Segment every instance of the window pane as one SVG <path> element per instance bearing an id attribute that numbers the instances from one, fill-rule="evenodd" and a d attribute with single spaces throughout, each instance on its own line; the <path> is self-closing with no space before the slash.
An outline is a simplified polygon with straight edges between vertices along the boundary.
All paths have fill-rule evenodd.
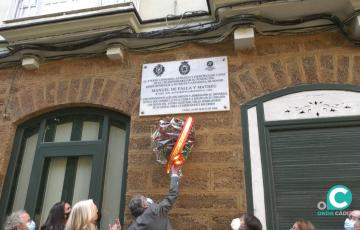
<path id="1" fill-rule="evenodd" d="M 65 173 L 67 160 L 66 158 L 54 158 L 50 160 L 48 175 L 45 190 L 43 205 L 41 215 L 40 225 L 44 224 L 50 210 L 53 205 L 61 200 L 62 191 Z"/>
<path id="2" fill-rule="evenodd" d="M 72 120 L 61 118 L 56 118 L 47 121 L 46 127 L 45 131 L 44 142 L 67 142 L 71 140 L 71 136 L 73 123 Z"/>
<path id="3" fill-rule="evenodd" d="M 60 12 L 67 11 L 71 5 L 71 1 L 69 0 L 42 0 L 39 6 L 39 10 L 38 15 L 44 14 L 48 14 Z"/>
<path id="4" fill-rule="evenodd" d="M 37 0 L 19 0 L 18 5 L 16 16 L 17 17 L 24 17 L 36 15 L 36 7 L 38 3 L 37 4 Z"/>
<path id="5" fill-rule="evenodd" d="M 22 162 L 21 168 L 18 179 L 18 184 L 16 189 L 14 201 L 13 206 L 13 211 L 24 209 L 25 201 L 27 193 L 29 182 L 31 172 L 35 153 L 38 136 L 38 132 L 26 139 L 25 144 Z"/>
<path id="6" fill-rule="evenodd" d="M 72 3 L 72 10 L 88 8 L 95 7 L 99 6 L 99 0 L 74 0 Z M 69 10 L 71 10 L 70 8 Z"/>
<path id="7" fill-rule="evenodd" d="M 39 15 L 63 12 L 74 10 L 89 8 L 93 7 L 97 7 L 98 5 L 99 0 L 43 0 L 39 8 L 39 12 L 38 13 Z"/>
<path id="8" fill-rule="evenodd" d="M 83 123 L 83 127 L 81 139 L 83 141 L 87 141 L 98 140 L 99 133 L 99 129 L 100 125 L 99 122 L 88 121 L 84 121 Z"/>
<path id="9" fill-rule="evenodd" d="M 113 222 L 115 218 L 119 217 L 119 210 L 121 198 L 123 172 L 124 156 L 125 147 L 126 131 L 111 125 L 110 129 L 106 168 L 104 185 L 103 196 L 103 200 L 101 213 L 102 213 L 101 225 L 100 229 L 107 229 L 107 225 Z"/>
<path id="10" fill-rule="evenodd" d="M 74 204 L 77 202 L 81 200 L 88 199 L 90 184 L 92 165 L 92 158 L 90 157 L 79 157 L 78 164 L 77 163 L 76 177 L 75 181 L 73 197 L 72 204 Z"/>
<path id="11" fill-rule="evenodd" d="M 70 141 L 72 128 L 72 122 L 67 122 L 69 123 L 59 124 L 56 126 L 56 130 L 55 137 L 54 141 L 57 142 L 65 142 Z"/>

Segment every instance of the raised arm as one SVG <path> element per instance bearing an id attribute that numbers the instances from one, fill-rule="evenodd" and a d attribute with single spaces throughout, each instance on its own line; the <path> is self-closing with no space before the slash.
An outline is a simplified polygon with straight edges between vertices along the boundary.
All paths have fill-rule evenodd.
<path id="1" fill-rule="evenodd" d="M 179 168 L 174 168 L 173 166 L 171 174 L 170 187 L 169 193 L 166 196 L 159 204 L 159 214 L 165 216 L 170 210 L 178 195 L 179 191 L 179 179 L 180 181 L 179 172 Z"/>

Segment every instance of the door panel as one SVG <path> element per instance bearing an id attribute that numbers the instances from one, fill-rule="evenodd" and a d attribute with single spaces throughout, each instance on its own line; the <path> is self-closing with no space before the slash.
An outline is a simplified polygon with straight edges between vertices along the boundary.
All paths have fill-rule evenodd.
<path id="1" fill-rule="evenodd" d="M 65 158 L 52 158 L 54 159 L 50 159 L 49 167 L 44 193 L 44 198 L 42 203 L 43 205 L 41 210 L 40 225 L 44 224 L 51 208 L 54 204 L 60 201 L 61 201 L 62 190 L 64 181 L 66 166 L 67 159 Z"/>
<path id="2" fill-rule="evenodd" d="M 123 167 L 119 167 L 119 165 L 123 165 L 125 152 L 125 141 L 126 131 L 122 129 L 115 126 L 111 126 L 110 129 L 109 141 L 107 157 L 107 165 L 105 173 L 104 187 L 102 203 L 102 210 L 101 208 L 102 217 L 100 229 L 106 229 L 108 224 L 113 222 L 115 218 L 118 218 L 120 214 L 119 212 L 123 186 L 122 182 L 116 178 L 123 178 Z"/>
<path id="3" fill-rule="evenodd" d="M 22 164 L 19 176 L 17 188 L 16 189 L 14 201 L 12 209 L 14 211 L 16 211 L 24 208 L 26 196 L 26 193 L 28 189 L 30 176 L 34 158 L 35 154 L 36 146 L 38 138 L 38 133 L 26 138 L 23 156 Z"/>
<path id="4" fill-rule="evenodd" d="M 75 181 L 73 196 L 72 203 L 73 204 L 81 200 L 88 199 L 89 195 L 90 180 L 91 176 L 92 162 L 92 158 L 90 157 L 79 157 L 79 159 L 77 165 Z"/>

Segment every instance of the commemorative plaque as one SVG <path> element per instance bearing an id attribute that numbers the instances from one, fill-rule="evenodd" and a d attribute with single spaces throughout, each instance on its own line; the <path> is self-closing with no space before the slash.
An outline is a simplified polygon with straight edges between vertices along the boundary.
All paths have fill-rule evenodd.
<path id="1" fill-rule="evenodd" d="M 224 111 L 230 110 L 228 79 L 228 72 L 227 57 L 217 57 L 157 63 L 144 64 L 142 68 L 142 74 L 141 91 L 139 116 L 144 116 L 201 112 Z"/>

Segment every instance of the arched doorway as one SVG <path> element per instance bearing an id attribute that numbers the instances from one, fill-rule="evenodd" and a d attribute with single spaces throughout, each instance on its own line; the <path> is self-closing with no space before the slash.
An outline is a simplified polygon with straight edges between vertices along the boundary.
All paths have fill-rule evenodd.
<path id="1" fill-rule="evenodd" d="M 0 216 L 3 221 L 7 214 L 20 209 L 25 209 L 35 220 L 38 226 L 44 223 L 50 209 L 55 202 L 64 201 L 74 204 L 78 201 L 91 198 L 97 205 L 102 214 L 101 230 L 107 228 L 108 223 L 112 222 L 115 217 L 123 218 L 125 200 L 127 165 L 127 154 L 130 124 L 129 117 L 104 109 L 92 108 L 68 108 L 54 111 L 31 120 L 20 125 L 17 129 L 16 135 L 1 198 Z"/>
<path id="2" fill-rule="evenodd" d="M 267 230 L 289 229 L 297 218 L 308 219 L 317 225 L 318 229 L 342 229 L 347 212 L 360 206 L 360 87 L 345 85 L 307 85 L 281 90 L 257 99 L 242 106 L 242 120 L 244 136 L 245 171 L 248 211 L 253 212 L 259 217 Z M 328 201 L 328 192 L 334 185 L 344 185 L 352 191 L 352 203 L 344 209 L 340 208 L 330 209 Z M 346 203 L 348 194 L 338 193 L 335 199 Z M 323 204 L 329 206 L 325 208 Z"/>

